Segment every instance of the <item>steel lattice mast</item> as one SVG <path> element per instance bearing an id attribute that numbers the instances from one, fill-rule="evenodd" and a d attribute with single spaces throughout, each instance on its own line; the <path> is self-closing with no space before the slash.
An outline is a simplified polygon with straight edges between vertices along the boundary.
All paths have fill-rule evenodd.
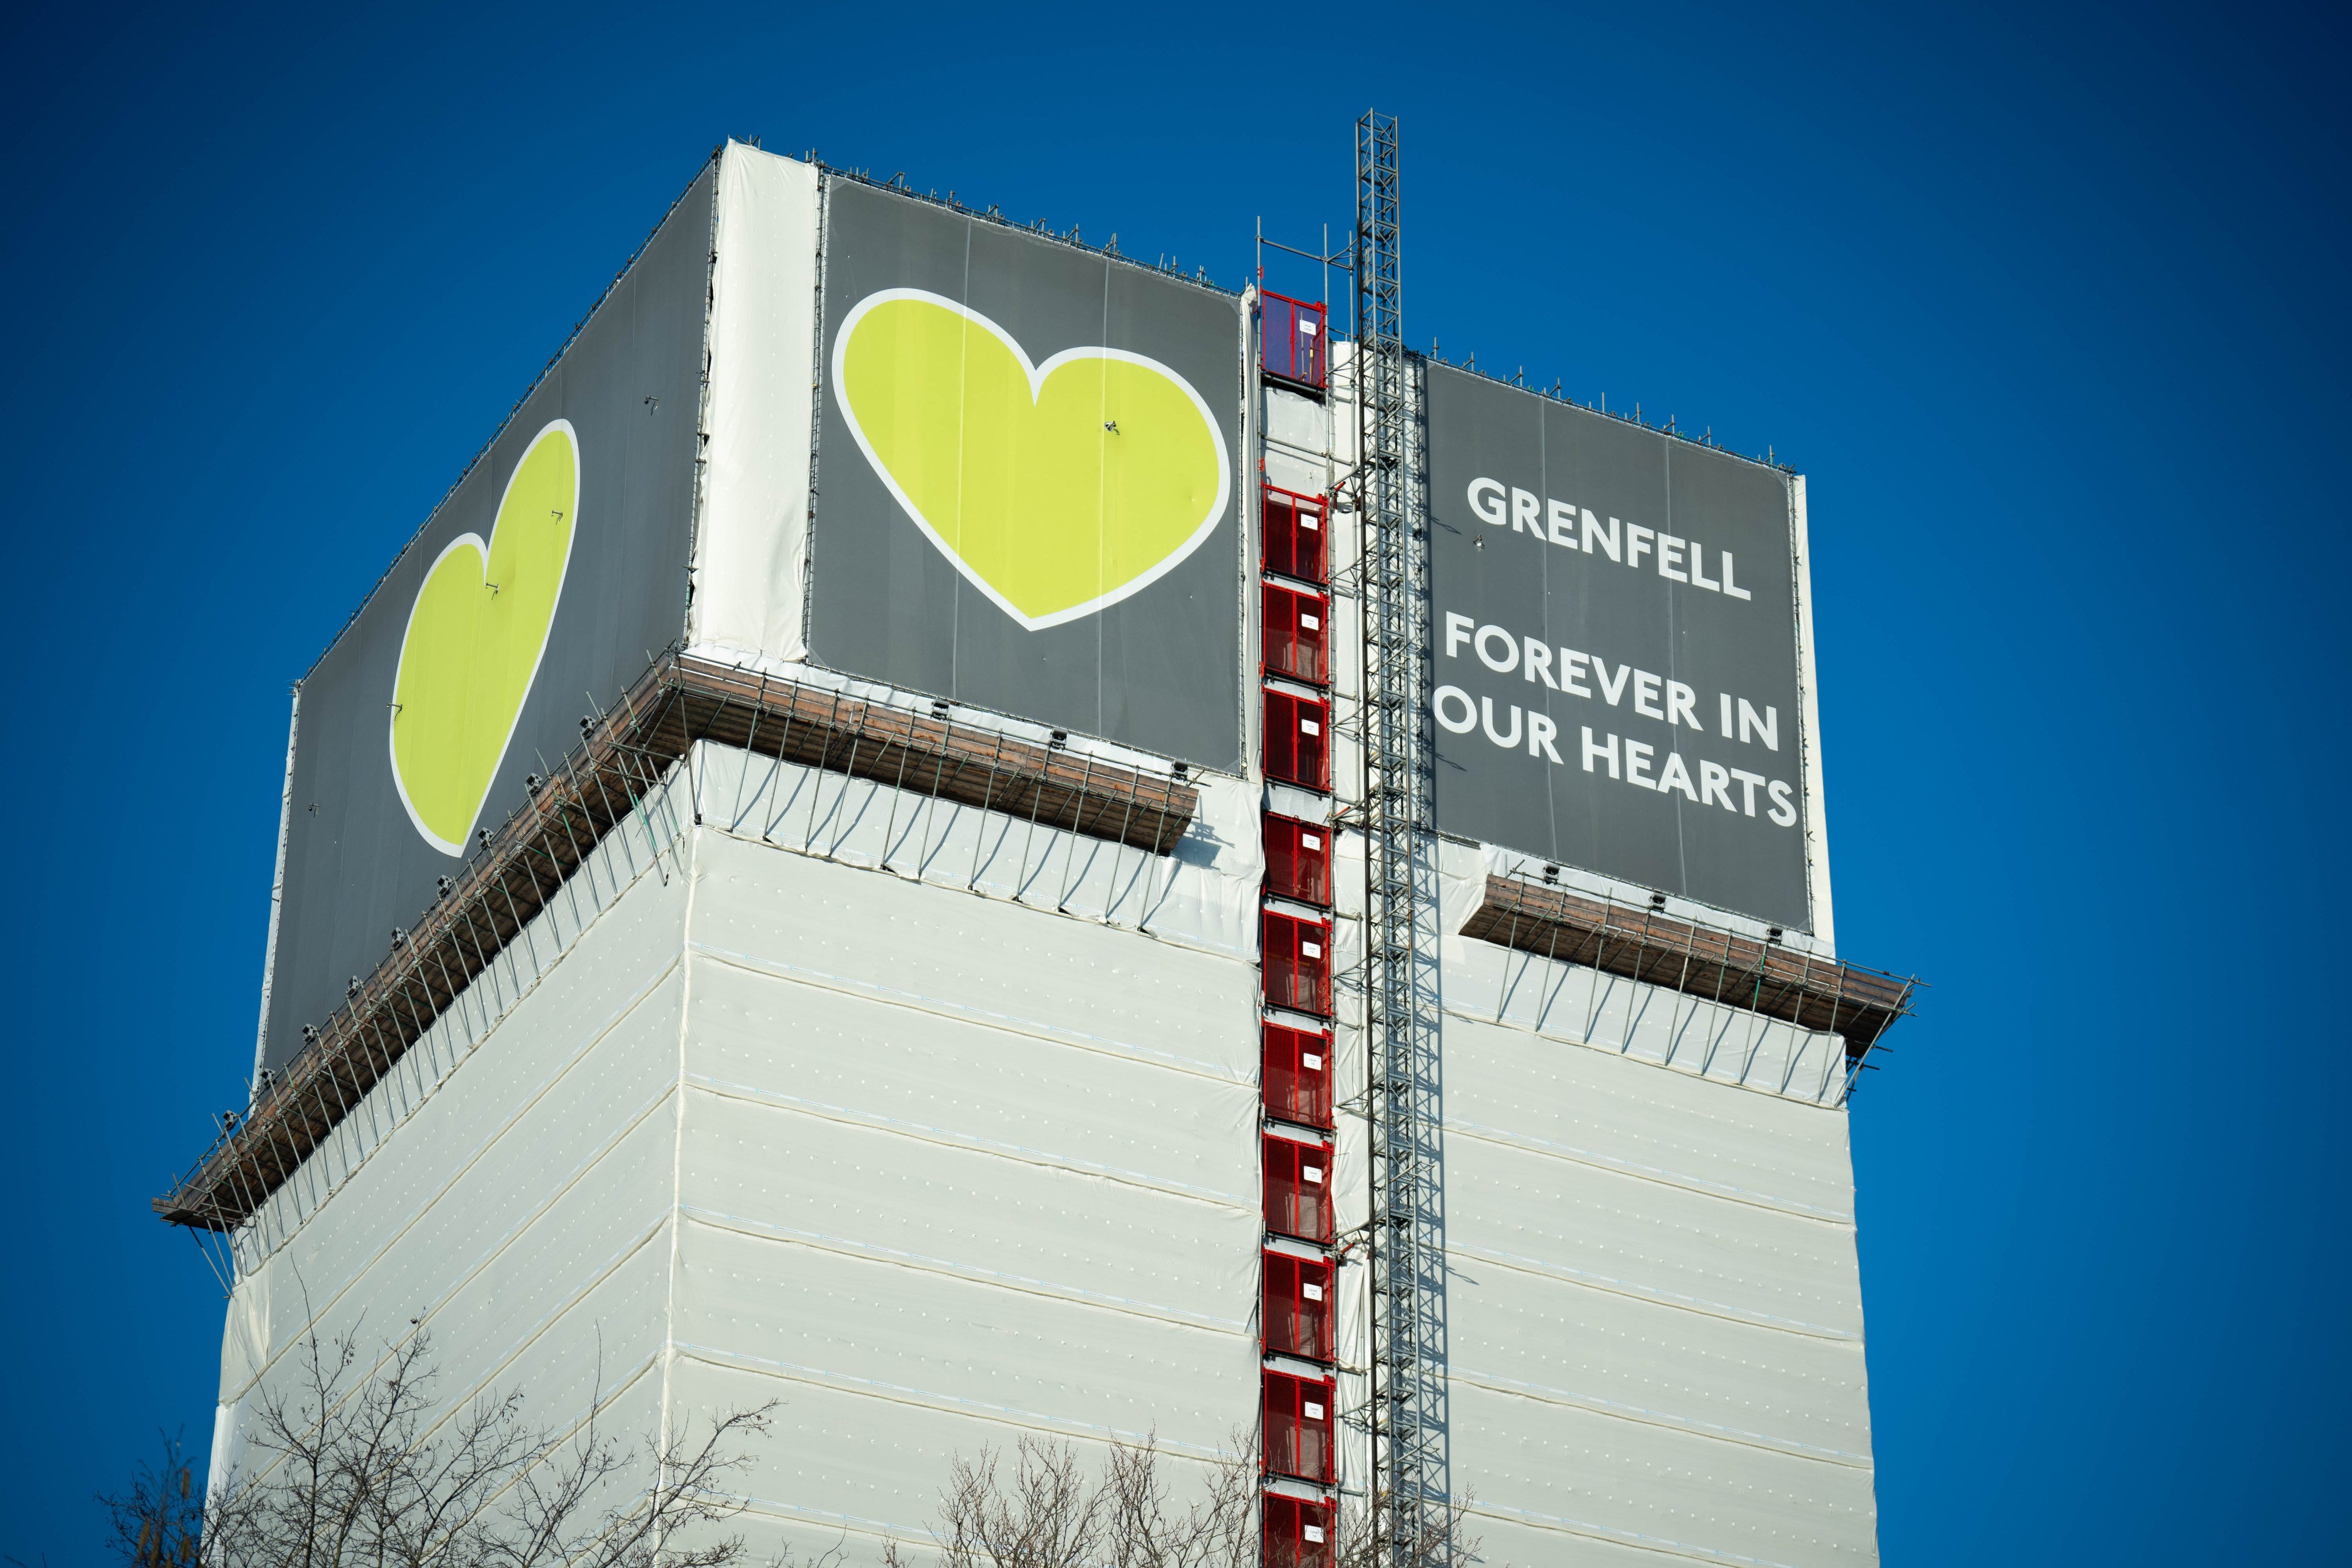
<path id="1" fill-rule="evenodd" d="M 1424 702 L 1429 649 L 1425 597 L 1425 536 L 1420 520 L 1410 361 L 1402 333 L 1397 120 L 1369 110 L 1357 121 L 1356 347 L 1361 597 L 1364 619 L 1363 828 L 1366 837 L 1365 1013 L 1373 1120 L 1370 1432 L 1376 1531 L 1386 1561 L 1416 1565 L 1444 1562 L 1448 1554 L 1442 1188 L 1438 1155 L 1433 848 L 1431 754 Z"/>

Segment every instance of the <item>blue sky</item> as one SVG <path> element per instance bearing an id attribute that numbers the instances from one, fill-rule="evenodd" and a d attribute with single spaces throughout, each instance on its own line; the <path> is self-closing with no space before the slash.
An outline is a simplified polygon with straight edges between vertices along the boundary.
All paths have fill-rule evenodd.
<path id="1" fill-rule="evenodd" d="M 2324 1502 L 2345 1472 L 2344 1032 L 2336 885 L 2343 881 L 2347 141 L 2334 20 L 2252 10 L 1633 7 L 1370 12 L 763 6 L 735 12 L 660 8 L 17 12 L 0 24 L 7 332 L 0 628 L 16 896 L 4 908 L 18 1113 L 4 1155 L 26 1227 L 0 1307 L 16 1352 L 0 1361 L 0 1553 L 64 1564 L 99 1555 L 93 1490 L 120 1483 L 159 1426 L 208 1439 L 222 1301 L 194 1248 L 145 1208 L 238 1090 L 251 1051 L 289 687 L 718 140 L 731 133 L 945 190 L 1244 280 L 1255 220 L 1302 244 L 1349 218 L 1351 119 L 1372 101 L 1403 119 L 1408 336 L 1785 459 L 1808 474 L 1838 930 L 1845 954 L 1935 983 L 1853 1110 L 1883 1547 L 1899 1563 L 2276 1561 L 2327 1556 L 2342 1531 Z"/>

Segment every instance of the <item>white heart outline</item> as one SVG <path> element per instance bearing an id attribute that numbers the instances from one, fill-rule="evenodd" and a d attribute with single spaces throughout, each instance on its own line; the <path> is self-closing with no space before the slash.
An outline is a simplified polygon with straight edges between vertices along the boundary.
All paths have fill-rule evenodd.
<path id="1" fill-rule="evenodd" d="M 427 827 L 407 794 L 397 755 L 394 730 L 399 713 L 396 700 L 417 604 L 442 562 L 462 546 L 471 544 L 480 555 L 486 583 L 489 544 L 471 531 L 457 535 L 440 551 L 421 579 L 405 622 L 392 688 L 393 704 L 387 721 L 387 754 L 395 788 L 413 826 L 430 846 L 453 858 L 465 854 L 465 840 L 472 836 L 516 733 L 548 647 L 568 574 L 569 559 L 579 538 L 581 501 L 581 445 L 574 428 L 567 419 L 558 418 L 541 428 L 516 461 L 492 516 L 493 539 L 512 486 L 532 452 L 551 434 L 560 430 L 566 437 L 572 462 L 573 502 L 572 524 L 545 631 L 495 763 L 487 775 L 464 836 L 455 844 L 443 839 Z"/>
<path id="2" fill-rule="evenodd" d="M 1210 406 L 1188 380 L 1162 363 L 1130 352 L 1097 345 L 1064 350 L 1039 364 L 1033 363 L 1019 342 L 991 319 L 951 299 L 919 289 L 893 288 L 867 295 L 845 314 L 837 330 L 831 371 L 836 397 L 850 432 L 871 466 L 907 515 L 961 575 L 1005 614 L 1032 632 L 1093 616 L 1152 584 L 1195 552 L 1222 520 L 1231 499 L 1232 457 Z M 1187 539 L 1154 566 L 1110 592 L 1072 607 L 1034 618 L 1023 613 L 985 580 L 943 538 L 904 491 L 863 430 L 844 382 L 846 346 L 863 316 L 879 305 L 900 300 L 919 300 L 946 308 L 992 334 L 1013 353 L 1029 377 L 1034 408 L 1045 379 L 1064 364 L 1081 359 L 1102 359 L 1141 365 L 1160 374 L 1184 392 L 1199 414 L 1218 454 L 1218 490 L 1206 516 Z"/>

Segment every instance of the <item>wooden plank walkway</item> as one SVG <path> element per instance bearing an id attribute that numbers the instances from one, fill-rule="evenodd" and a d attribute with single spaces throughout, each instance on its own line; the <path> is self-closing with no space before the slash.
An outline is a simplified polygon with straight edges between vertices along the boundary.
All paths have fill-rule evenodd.
<path id="1" fill-rule="evenodd" d="M 954 721 L 943 703 L 926 716 L 793 680 L 673 653 L 659 658 L 610 712 L 585 728 L 582 742 L 498 830 L 482 832 L 475 855 L 330 1018 L 305 1028 L 302 1050 L 267 1080 L 246 1116 L 219 1138 L 196 1169 L 151 1205 L 168 1223 L 226 1233 L 256 1212 L 548 902 L 600 842 L 618 828 L 694 743 L 705 740 L 1162 854 L 1173 849 L 1198 811 L 1198 790 L 1184 779 L 1103 762 Z"/>
<path id="2" fill-rule="evenodd" d="M 1852 1058 L 1864 1056 L 1896 1018 L 1908 1015 L 1917 982 L 1675 919 L 1654 910 L 1590 899 L 1551 885 L 1490 874 L 1484 900 L 1465 927 L 1464 935 L 1699 996 L 1843 1037 Z"/>

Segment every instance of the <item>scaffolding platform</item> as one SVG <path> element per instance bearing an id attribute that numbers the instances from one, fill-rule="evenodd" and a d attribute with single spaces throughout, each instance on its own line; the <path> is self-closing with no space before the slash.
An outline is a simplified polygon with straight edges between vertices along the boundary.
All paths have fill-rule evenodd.
<path id="1" fill-rule="evenodd" d="M 1850 1061 L 1864 1057 L 1895 1019 L 1910 1015 L 1917 982 L 1670 917 L 1657 910 L 1582 897 L 1555 886 L 1490 874 L 1483 901 L 1463 930 L 1464 935 L 1755 1012 L 1806 1028 L 1842 1036 Z"/>
<path id="2" fill-rule="evenodd" d="M 1131 768 L 957 721 L 943 702 L 928 716 L 818 686 L 671 652 L 658 658 L 609 713 L 586 724 L 582 742 L 499 829 L 480 835 L 476 853 L 390 953 L 323 1024 L 307 1030 L 303 1048 L 258 1089 L 246 1116 L 219 1137 L 194 1171 L 151 1205 L 167 1223 L 227 1233 L 257 1211 L 544 907 L 602 840 L 618 827 L 698 742 L 708 741 L 1164 855 L 1173 848 L 1197 814 L 1199 791 L 1181 776 Z"/>

